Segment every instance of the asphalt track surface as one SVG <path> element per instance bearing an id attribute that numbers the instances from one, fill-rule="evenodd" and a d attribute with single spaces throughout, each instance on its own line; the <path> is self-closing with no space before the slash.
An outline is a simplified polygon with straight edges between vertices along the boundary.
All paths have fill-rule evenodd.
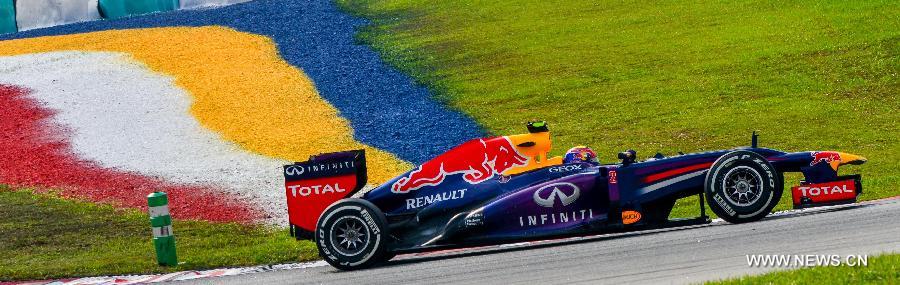
<path id="1" fill-rule="evenodd" d="M 766 254 L 871 255 L 888 252 L 900 252 L 900 199 L 894 198 L 860 204 L 776 213 L 759 222 L 738 224 L 717 221 L 707 225 L 544 241 L 415 255 L 400 256 L 387 264 L 373 269 L 345 272 L 326 266 L 187 281 L 192 284 L 503 284 L 685 284 L 766 272 L 776 268 L 760 268 L 748 266 L 746 255 Z"/>

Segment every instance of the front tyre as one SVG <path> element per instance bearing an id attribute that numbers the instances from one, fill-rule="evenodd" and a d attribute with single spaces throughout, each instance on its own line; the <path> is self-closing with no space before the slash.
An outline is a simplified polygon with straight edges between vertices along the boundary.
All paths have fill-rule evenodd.
<path id="1" fill-rule="evenodd" d="M 387 253 L 387 223 L 384 214 L 374 205 L 366 200 L 352 198 L 341 200 L 328 207 L 319 218 L 316 231 L 316 243 L 321 257 L 331 265 L 342 270 L 351 270 L 369 267 L 384 260 Z"/>
<path id="2" fill-rule="evenodd" d="M 750 151 L 741 150 L 725 154 L 714 163 L 707 174 L 705 182 L 705 194 L 711 210 L 724 220 L 733 223 L 740 223 L 756 221 L 768 215 L 779 201 L 783 191 L 783 182 L 782 174 L 775 169 L 765 158 L 758 154 Z"/>

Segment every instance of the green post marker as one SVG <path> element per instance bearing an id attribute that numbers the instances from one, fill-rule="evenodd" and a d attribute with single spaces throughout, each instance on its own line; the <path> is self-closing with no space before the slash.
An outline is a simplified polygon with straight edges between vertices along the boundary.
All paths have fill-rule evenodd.
<path id="1" fill-rule="evenodd" d="M 175 266 L 178 264 L 176 251 L 175 238 L 173 233 L 172 222 L 168 207 L 168 201 L 167 194 L 163 192 L 154 192 L 147 196 L 149 206 L 148 211 L 152 228 L 154 246 L 156 251 L 158 264 L 165 266 Z"/>

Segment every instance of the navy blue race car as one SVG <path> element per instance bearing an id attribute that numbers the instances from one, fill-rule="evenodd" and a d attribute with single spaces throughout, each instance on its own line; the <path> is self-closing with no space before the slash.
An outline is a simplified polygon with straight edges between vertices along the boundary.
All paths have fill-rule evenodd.
<path id="1" fill-rule="evenodd" d="M 531 122 L 526 134 L 477 139 L 462 144 L 404 174 L 353 198 L 349 198 L 367 186 L 365 152 L 361 150 L 316 155 L 307 161 L 285 166 L 284 170 L 291 234 L 299 239 L 315 239 L 321 256 L 334 267 L 345 270 L 363 268 L 388 260 L 397 254 L 535 239 L 708 223 L 703 204 L 708 201 L 709 208 L 724 220 L 734 223 L 756 221 L 768 215 L 783 195 L 783 172 L 802 172 L 806 178 L 791 190 L 796 208 L 855 202 L 862 189 L 859 175 L 837 176 L 838 167 L 847 164 L 862 164 L 867 160 L 861 156 L 831 151 L 786 152 L 757 147 L 755 133 L 750 147 L 670 156 L 658 155 L 638 162 L 634 151 L 620 152 L 618 164 L 600 164 L 590 149 L 576 146 L 563 157 L 546 157 L 551 147 L 550 133 L 545 122 Z M 699 218 L 672 220 L 668 217 L 676 200 L 695 195 L 700 197 Z"/>

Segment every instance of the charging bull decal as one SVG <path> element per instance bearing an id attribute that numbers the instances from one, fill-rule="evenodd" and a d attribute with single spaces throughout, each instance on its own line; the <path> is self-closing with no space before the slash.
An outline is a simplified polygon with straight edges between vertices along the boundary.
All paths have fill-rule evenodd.
<path id="1" fill-rule="evenodd" d="M 506 136 L 469 141 L 423 164 L 395 182 L 390 189 L 395 193 L 406 193 L 427 186 L 433 186 L 442 183 L 447 175 L 458 174 L 463 174 L 463 179 L 470 184 L 477 184 L 487 180 L 494 176 L 514 167 L 527 165 L 529 158 L 521 154 Z"/>
<path id="2" fill-rule="evenodd" d="M 810 164 L 811 167 L 821 162 L 829 163 L 830 164 L 836 162 L 841 162 L 841 157 L 838 152 L 830 151 L 821 151 L 819 152 L 812 152 L 811 155 L 813 158 Z"/>

